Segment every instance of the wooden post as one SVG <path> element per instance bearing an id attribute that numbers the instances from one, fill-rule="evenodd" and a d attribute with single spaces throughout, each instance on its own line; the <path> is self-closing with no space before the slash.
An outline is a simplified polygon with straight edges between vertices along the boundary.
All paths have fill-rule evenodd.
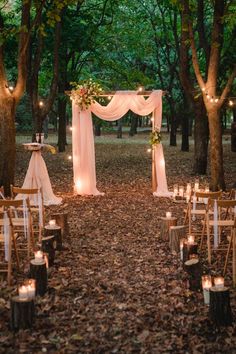
<path id="1" fill-rule="evenodd" d="M 61 227 L 62 234 L 62 238 L 64 238 L 65 235 L 69 235 L 69 231 L 68 216 L 68 212 L 65 212 L 61 213 L 56 213 L 52 214 L 52 219 L 54 219 L 56 220 L 56 224 Z"/>
<path id="2" fill-rule="evenodd" d="M 36 280 L 36 295 L 38 295 L 42 296 L 46 293 L 47 289 L 47 272 L 46 263 L 44 260 L 40 263 L 34 261 L 36 260 L 31 260 L 30 263 L 30 277 Z"/>
<path id="3" fill-rule="evenodd" d="M 170 249 L 171 251 L 180 252 L 180 239 L 185 238 L 187 235 L 187 226 L 185 225 L 181 225 L 177 226 L 170 226 L 169 231 L 169 243 Z"/>
<path id="4" fill-rule="evenodd" d="M 47 236 L 42 238 L 42 251 L 45 252 L 48 256 L 48 263 L 49 267 L 53 266 L 55 257 L 55 253 L 56 245 L 55 236 L 53 235 L 49 236 Z"/>
<path id="5" fill-rule="evenodd" d="M 35 314 L 35 309 L 34 300 L 30 298 L 22 299 L 18 296 L 15 296 L 11 298 L 10 305 L 10 326 L 12 330 L 16 330 L 23 329 L 32 328 L 34 322 Z"/>
<path id="6" fill-rule="evenodd" d="M 201 284 L 202 268 L 201 264 L 198 258 L 192 258 L 194 259 L 187 260 L 184 264 L 184 268 L 188 274 L 189 280 L 189 289 L 193 291 L 200 290 L 201 288 Z"/>
<path id="7" fill-rule="evenodd" d="M 161 217 L 160 230 L 160 238 L 164 241 L 169 241 L 169 231 L 171 226 L 176 226 L 177 224 L 177 218 L 175 217 L 171 217 L 167 218 L 165 217 Z"/>
<path id="8" fill-rule="evenodd" d="M 209 311 L 210 319 L 218 326 L 227 326 L 232 324 L 232 314 L 231 310 L 230 301 L 229 288 L 225 287 L 219 287 L 213 286 L 215 287 L 210 288 L 210 304 Z"/>
<path id="9" fill-rule="evenodd" d="M 57 225 L 52 225 L 54 226 L 48 225 L 46 225 L 44 229 L 44 235 L 47 236 L 52 236 L 52 234 L 55 238 L 56 244 L 56 250 L 62 250 L 62 240 L 61 227 Z"/>

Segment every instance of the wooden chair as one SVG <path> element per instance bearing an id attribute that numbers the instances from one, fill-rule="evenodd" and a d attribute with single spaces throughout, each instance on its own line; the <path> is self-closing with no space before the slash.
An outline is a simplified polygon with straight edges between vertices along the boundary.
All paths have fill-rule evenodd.
<path id="1" fill-rule="evenodd" d="M 218 237 L 217 236 L 218 241 L 217 244 L 221 242 L 222 230 L 228 231 L 230 235 L 230 239 L 225 263 L 224 272 L 226 271 L 230 249 L 233 241 L 233 230 L 235 223 L 234 219 L 235 217 L 234 212 L 236 205 L 236 200 L 231 200 L 209 199 L 208 202 L 206 217 L 205 219 L 206 221 L 207 241 L 208 259 L 209 264 L 211 264 L 211 231 L 215 225 L 216 229 Z M 223 250 L 218 248 L 218 244 L 213 250 Z M 227 218 L 224 217 L 227 212 Z"/>
<path id="2" fill-rule="evenodd" d="M 13 200 L 16 196 L 16 195 L 20 194 L 21 197 L 24 196 L 29 198 L 32 217 L 32 221 L 34 232 L 34 233 L 38 233 L 38 237 L 39 241 L 41 241 L 42 235 L 42 231 L 44 227 L 45 223 L 45 215 L 44 208 L 43 197 L 41 189 L 29 189 L 21 188 L 11 185 L 11 193 Z"/>
<path id="3" fill-rule="evenodd" d="M 34 250 L 34 236 L 32 224 L 32 217 L 30 207 L 29 199 L 28 198 L 24 200 L 0 200 L 0 208 L 2 207 L 4 211 L 10 210 L 12 223 L 14 230 L 17 234 L 17 242 L 24 246 L 20 250 L 27 251 L 27 256 L 29 260 L 30 258 L 31 252 L 35 251 Z"/>
<path id="4" fill-rule="evenodd" d="M 0 199 L 5 199 L 4 192 L 4 188 L 2 185 L 0 188 Z"/>
<path id="5" fill-rule="evenodd" d="M 193 219 L 196 219 L 197 221 L 205 219 L 207 204 L 209 198 L 214 199 L 218 199 L 222 196 L 222 191 L 217 191 L 219 192 L 198 192 L 192 193 L 188 204 L 187 210 L 189 226 L 189 234 L 193 233 L 192 232 L 192 223 Z M 200 232 L 201 238 L 202 240 L 202 234 L 204 234 L 205 230 L 205 224 L 204 222 L 202 231 Z M 195 200 L 194 202 L 194 198 L 196 198 Z"/>
<path id="6" fill-rule="evenodd" d="M 19 270 L 19 259 L 18 252 L 16 244 L 16 234 L 14 233 L 14 229 L 12 221 L 11 212 L 9 209 L 8 211 L 6 211 L 0 212 L 0 249 L 1 253 L 0 272 L 3 273 L 7 273 L 7 277 L 8 285 L 11 285 L 12 273 L 12 248 L 14 249 L 15 253 L 17 267 Z M 7 241 L 7 246 L 6 243 L 6 239 Z"/>

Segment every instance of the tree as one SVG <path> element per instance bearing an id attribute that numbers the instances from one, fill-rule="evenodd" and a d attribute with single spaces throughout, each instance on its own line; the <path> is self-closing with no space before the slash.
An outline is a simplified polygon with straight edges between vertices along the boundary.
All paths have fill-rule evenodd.
<path id="1" fill-rule="evenodd" d="M 192 63 L 197 81 L 203 93 L 203 100 L 207 112 L 210 132 L 210 152 L 211 186 L 211 190 L 225 189 L 225 185 L 223 161 L 222 133 L 221 124 L 221 110 L 230 91 L 236 75 L 236 66 L 235 61 L 231 61 L 231 68 L 227 68 L 228 79 L 223 88 L 222 84 L 219 81 L 219 74 L 220 62 L 222 55 L 222 48 L 225 40 L 224 31 L 227 23 L 226 18 L 236 13 L 235 4 L 233 1 L 213 0 L 212 27 L 209 59 L 205 65 L 205 79 L 202 73 L 197 53 L 196 44 L 193 28 L 193 21 L 189 4 L 189 0 L 182 0 L 182 5 L 186 7 L 188 15 L 188 26 L 192 55 Z"/>
<path id="2" fill-rule="evenodd" d="M 14 183 L 15 161 L 15 153 L 16 149 L 15 142 L 15 114 L 16 108 L 25 90 L 27 75 L 27 68 L 28 52 L 31 34 L 33 29 L 39 27 L 40 19 L 44 9 L 47 14 L 47 25 L 53 25 L 60 20 L 59 12 L 71 1 L 67 0 L 61 1 L 57 0 L 49 2 L 43 0 L 34 2 L 30 0 L 26 1 L 22 0 L 13 5 L 10 4 L 6 1 L 2 6 L 0 16 L 0 185 L 4 186 L 6 195 L 10 195 L 10 184 Z M 16 84 L 14 90 L 10 90 L 9 88 L 4 59 L 4 46 L 11 35 L 18 35 L 18 52 L 15 54 L 17 58 L 17 73 Z M 11 9 L 14 17 L 14 21 L 7 21 L 7 15 Z M 20 27 L 17 25 L 18 15 L 20 18 Z M 43 30 L 42 26 L 40 29 Z"/>

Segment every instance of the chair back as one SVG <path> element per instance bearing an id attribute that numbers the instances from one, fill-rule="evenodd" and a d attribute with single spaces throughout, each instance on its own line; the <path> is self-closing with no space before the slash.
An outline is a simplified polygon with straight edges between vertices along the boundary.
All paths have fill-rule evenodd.
<path id="1" fill-rule="evenodd" d="M 219 199 L 222 195 L 222 191 L 212 192 L 208 191 L 210 192 L 196 192 L 195 195 L 197 198 L 204 198 Z"/>

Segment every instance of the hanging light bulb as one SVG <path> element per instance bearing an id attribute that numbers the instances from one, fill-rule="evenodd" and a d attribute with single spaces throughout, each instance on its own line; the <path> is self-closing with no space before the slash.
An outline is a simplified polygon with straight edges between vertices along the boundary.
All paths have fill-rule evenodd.
<path id="1" fill-rule="evenodd" d="M 213 96 L 210 100 L 211 103 L 213 103 L 214 99 L 213 100 Z"/>
<path id="2" fill-rule="evenodd" d="M 202 91 L 205 92 L 206 88 L 204 87 L 202 87 Z"/>
<path id="3" fill-rule="evenodd" d="M 70 127 L 69 130 L 72 131 L 73 129 L 73 127 Z"/>
<path id="4" fill-rule="evenodd" d="M 141 92 L 145 89 L 144 88 L 143 86 L 139 86 L 138 91 Z"/>
<path id="5" fill-rule="evenodd" d="M 108 98 L 108 100 L 111 100 L 112 97 L 109 95 Z"/>
<path id="6" fill-rule="evenodd" d="M 233 101 L 231 100 L 229 100 L 229 105 L 232 106 L 233 106 Z"/>
<path id="7" fill-rule="evenodd" d="M 43 101 L 39 101 L 39 106 L 42 107 L 43 107 L 44 104 Z"/>
<path id="8" fill-rule="evenodd" d="M 70 154 L 68 157 L 68 160 L 72 160 L 72 156 Z"/>
<path id="9" fill-rule="evenodd" d="M 216 104 L 219 100 L 219 98 L 215 98 L 214 102 L 215 101 Z"/>
<path id="10" fill-rule="evenodd" d="M 148 148 L 147 151 L 147 153 L 151 153 L 152 149 L 150 148 Z"/>

